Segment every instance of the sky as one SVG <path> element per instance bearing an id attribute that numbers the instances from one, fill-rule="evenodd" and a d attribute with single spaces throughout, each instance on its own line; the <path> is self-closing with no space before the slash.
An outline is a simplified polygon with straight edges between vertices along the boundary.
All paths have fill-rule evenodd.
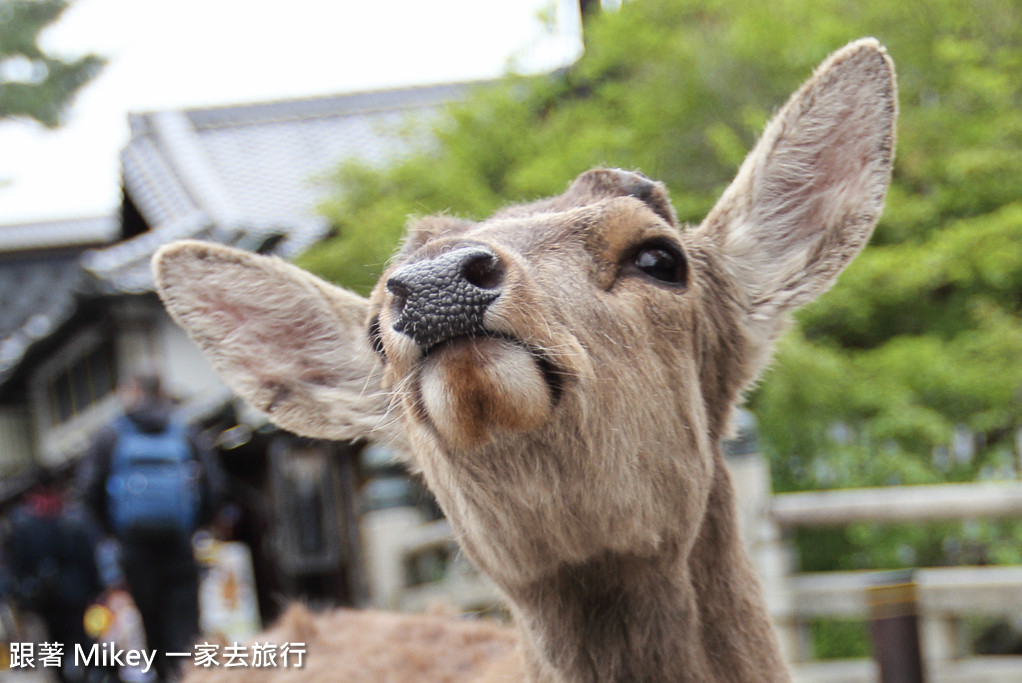
<path id="1" fill-rule="evenodd" d="M 513 2 L 489 2 L 482 0 L 75 0 L 59 21 L 42 33 L 42 48 L 58 55 L 100 54 L 109 62 L 97 78 L 78 94 L 62 128 L 52 132 L 33 122 L 0 121 L 0 226 L 64 218 L 81 218 L 113 214 L 120 201 L 118 153 L 128 140 L 127 113 L 268 101 L 411 85 L 432 84 L 497 77 L 511 70 L 527 73 L 545 72 L 573 62 L 582 51 L 577 0 L 517 0 Z"/>

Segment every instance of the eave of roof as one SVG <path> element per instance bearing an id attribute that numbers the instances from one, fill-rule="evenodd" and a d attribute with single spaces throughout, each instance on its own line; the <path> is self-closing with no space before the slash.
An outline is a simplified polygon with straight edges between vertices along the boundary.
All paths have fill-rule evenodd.
<path id="1" fill-rule="evenodd" d="M 53 220 L 0 226 L 0 254 L 60 248 L 69 248 L 92 247 L 109 243 L 117 238 L 120 232 L 120 226 L 116 218 L 111 216 Z"/>
<path id="2" fill-rule="evenodd" d="M 339 95 L 192 109 L 185 112 L 197 129 L 207 129 L 228 126 L 256 125 L 294 120 L 362 115 L 388 111 L 411 110 L 437 106 L 464 99 L 472 89 L 493 85 L 493 81 L 474 81 L 470 82 L 440 84 L 384 90 L 354 92 Z"/>

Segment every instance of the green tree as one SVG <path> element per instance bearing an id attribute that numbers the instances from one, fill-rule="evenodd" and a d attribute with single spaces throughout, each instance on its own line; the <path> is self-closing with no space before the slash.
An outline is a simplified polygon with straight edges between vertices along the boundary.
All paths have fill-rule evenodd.
<path id="1" fill-rule="evenodd" d="M 96 76 L 104 63 L 103 59 L 91 54 L 68 60 L 43 52 L 38 43 L 39 32 L 57 19 L 68 6 L 67 0 L 0 0 L 0 120 L 10 118 L 30 118 L 49 128 L 60 126 L 66 108 L 80 88 Z"/>
<path id="2" fill-rule="evenodd" d="M 912 0 L 908 1 L 784 0 L 768 3 L 727 0 L 637 0 L 590 20 L 586 54 L 565 72 L 535 79 L 509 78 L 454 107 L 437 127 L 436 142 L 387 169 L 348 163 L 337 172 L 337 194 L 324 208 L 337 227 L 337 236 L 303 257 L 302 264 L 342 284 L 366 292 L 396 245 L 407 216 L 442 211 L 480 218 L 504 203 L 557 193 L 578 173 L 597 164 L 636 168 L 667 183 L 681 219 L 697 223 L 729 181 L 770 114 L 828 53 L 852 39 L 873 34 L 886 45 L 899 70 L 899 148 L 887 207 L 871 244 L 826 296 L 802 311 L 778 350 L 776 362 L 749 398 L 772 457 L 775 489 L 782 490 L 963 480 L 1017 475 L 1015 440 L 1022 423 L 1022 84 L 1022 6 L 1014 0 Z M 1019 528 L 1008 524 L 968 529 L 851 529 L 803 544 L 803 563 L 815 569 L 976 561 L 1021 561 Z"/>

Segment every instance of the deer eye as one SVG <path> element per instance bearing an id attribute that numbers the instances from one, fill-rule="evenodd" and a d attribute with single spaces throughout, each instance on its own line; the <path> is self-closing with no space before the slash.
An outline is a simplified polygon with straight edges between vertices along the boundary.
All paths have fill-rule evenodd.
<path id="1" fill-rule="evenodd" d="M 641 246 L 636 252 L 632 260 L 634 267 L 646 275 L 664 283 L 678 285 L 685 285 L 687 274 L 687 265 L 684 256 L 679 249 L 675 246 L 658 242 Z"/>

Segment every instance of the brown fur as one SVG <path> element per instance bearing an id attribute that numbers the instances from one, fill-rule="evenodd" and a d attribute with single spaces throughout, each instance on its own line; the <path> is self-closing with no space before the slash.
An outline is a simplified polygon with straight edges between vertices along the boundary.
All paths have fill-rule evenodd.
<path id="1" fill-rule="evenodd" d="M 189 683 L 286 683 L 290 681 L 305 683 L 353 683 L 374 681 L 456 683 L 478 681 L 500 662 L 520 660 L 515 634 L 511 628 L 487 621 L 472 621 L 439 615 L 404 615 L 374 611 L 337 610 L 316 615 L 300 605 L 292 605 L 273 628 L 257 637 L 254 642 L 281 645 L 285 643 L 305 645 L 301 668 L 265 667 L 232 668 L 216 667 L 188 667 L 185 680 Z"/>
<path id="2" fill-rule="evenodd" d="M 632 172 L 602 169 L 582 174 L 561 196 L 506 209 L 480 224 L 443 218 L 420 221 L 368 301 L 338 290 L 283 262 L 202 243 L 171 244 L 155 256 L 156 281 L 168 309 L 199 343 L 229 384 L 283 427 L 312 437 L 393 439 L 425 477 L 471 558 L 507 596 L 519 628 L 525 671 L 507 675 L 537 681 L 782 681 L 788 678 L 754 572 L 738 535 L 734 497 L 719 445 L 740 394 L 760 373 L 790 311 L 824 291 L 867 241 L 880 212 L 891 170 L 896 109 L 893 67 L 876 41 L 863 39 L 833 54 L 777 115 L 701 227 L 679 227 L 663 186 Z M 430 273 L 466 253 L 479 254 L 476 297 L 494 288 L 472 334 L 457 332 L 436 347 L 404 328 L 410 275 Z M 463 307 L 452 298 L 444 304 L 443 322 L 460 331 Z M 653 277 L 647 263 L 665 251 L 684 256 Z M 465 263 L 434 281 L 470 279 Z M 357 655 L 337 640 L 338 659 Z"/>

